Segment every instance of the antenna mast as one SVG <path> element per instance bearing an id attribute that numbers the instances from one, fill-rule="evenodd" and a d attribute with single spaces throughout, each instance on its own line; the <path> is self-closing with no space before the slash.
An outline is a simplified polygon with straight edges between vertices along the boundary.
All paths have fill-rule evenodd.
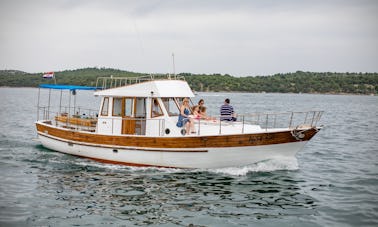
<path id="1" fill-rule="evenodd" d="M 175 64 L 174 53 L 172 53 L 173 69 L 173 74 L 176 78 L 175 68 Z"/>

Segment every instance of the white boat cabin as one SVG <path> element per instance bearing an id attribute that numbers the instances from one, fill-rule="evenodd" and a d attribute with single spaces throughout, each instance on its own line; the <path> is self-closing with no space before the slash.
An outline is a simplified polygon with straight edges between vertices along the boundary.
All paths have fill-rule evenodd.
<path id="1" fill-rule="evenodd" d="M 135 84 L 98 91 L 93 94 L 101 97 L 101 102 L 96 129 L 97 134 L 118 135 L 126 134 L 146 136 L 178 136 L 182 135 L 182 129 L 176 126 L 179 113 L 179 108 L 184 97 L 190 98 L 195 96 L 186 81 L 178 80 L 155 80 Z"/>

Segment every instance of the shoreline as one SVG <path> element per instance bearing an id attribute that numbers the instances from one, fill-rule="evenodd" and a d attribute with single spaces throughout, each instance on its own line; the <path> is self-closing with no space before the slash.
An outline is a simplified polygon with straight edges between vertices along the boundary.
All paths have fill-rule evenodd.
<path id="1" fill-rule="evenodd" d="M 350 93 L 335 93 L 331 92 L 323 93 L 316 92 L 310 93 L 301 93 L 285 92 L 287 93 L 281 92 L 258 92 L 240 91 L 196 91 L 193 93 L 242 93 L 261 94 L 296 94 L 301 95 L 299 94 L 310 95 L 308 94 L 315 95 L 340 95 L 344 96 L 346 95 L 365 96 L 378 96 L 378 94 L 368 94 Z M 12 86 L 0 86 L 0 88 L 37 88 L 39 87 L 34 87 Z"/>

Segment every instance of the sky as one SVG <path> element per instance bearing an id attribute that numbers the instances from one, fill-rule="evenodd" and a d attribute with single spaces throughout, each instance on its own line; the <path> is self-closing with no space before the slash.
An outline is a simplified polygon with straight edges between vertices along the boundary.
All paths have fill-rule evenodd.
<path id="1" fill-rule="evenodd" d="M 104 67 L 146 73 L 167 73 L 180 72 L 213 74 L 218 73 L 240 76 L 268 75 L 298 71 L 331 72 L 378 72 L 378 1 L 374 0 L 194 0 L 68 0 L 40 1 L 0 0 L 0 69 L 14 69 L 32 73 L 41 72 L 69 70 L 90 67 Z M 174 68 L 172 54 L 174 54 Z"/>

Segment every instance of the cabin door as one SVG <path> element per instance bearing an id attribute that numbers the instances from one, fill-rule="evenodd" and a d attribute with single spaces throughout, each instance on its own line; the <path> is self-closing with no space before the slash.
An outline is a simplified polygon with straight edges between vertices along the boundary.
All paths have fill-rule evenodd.
<path id="1" fill-rule="evenodd" d="M 122 120 L 122 134 L 135 134 L 135 120 L 136 120 L 133 116 L 134 102 L 134 98 L 124 98 L 123 103 L 123 108 L 122 113 L 123 111 Z"/>
<path id="2" fill-rule="evenodd" d="M 135 107 L 134 111 L 135 121 L 135 133 L 138 135 L 145 135 L 146 129 L 146 98 L 136 98 L 135 101 Z"/>

